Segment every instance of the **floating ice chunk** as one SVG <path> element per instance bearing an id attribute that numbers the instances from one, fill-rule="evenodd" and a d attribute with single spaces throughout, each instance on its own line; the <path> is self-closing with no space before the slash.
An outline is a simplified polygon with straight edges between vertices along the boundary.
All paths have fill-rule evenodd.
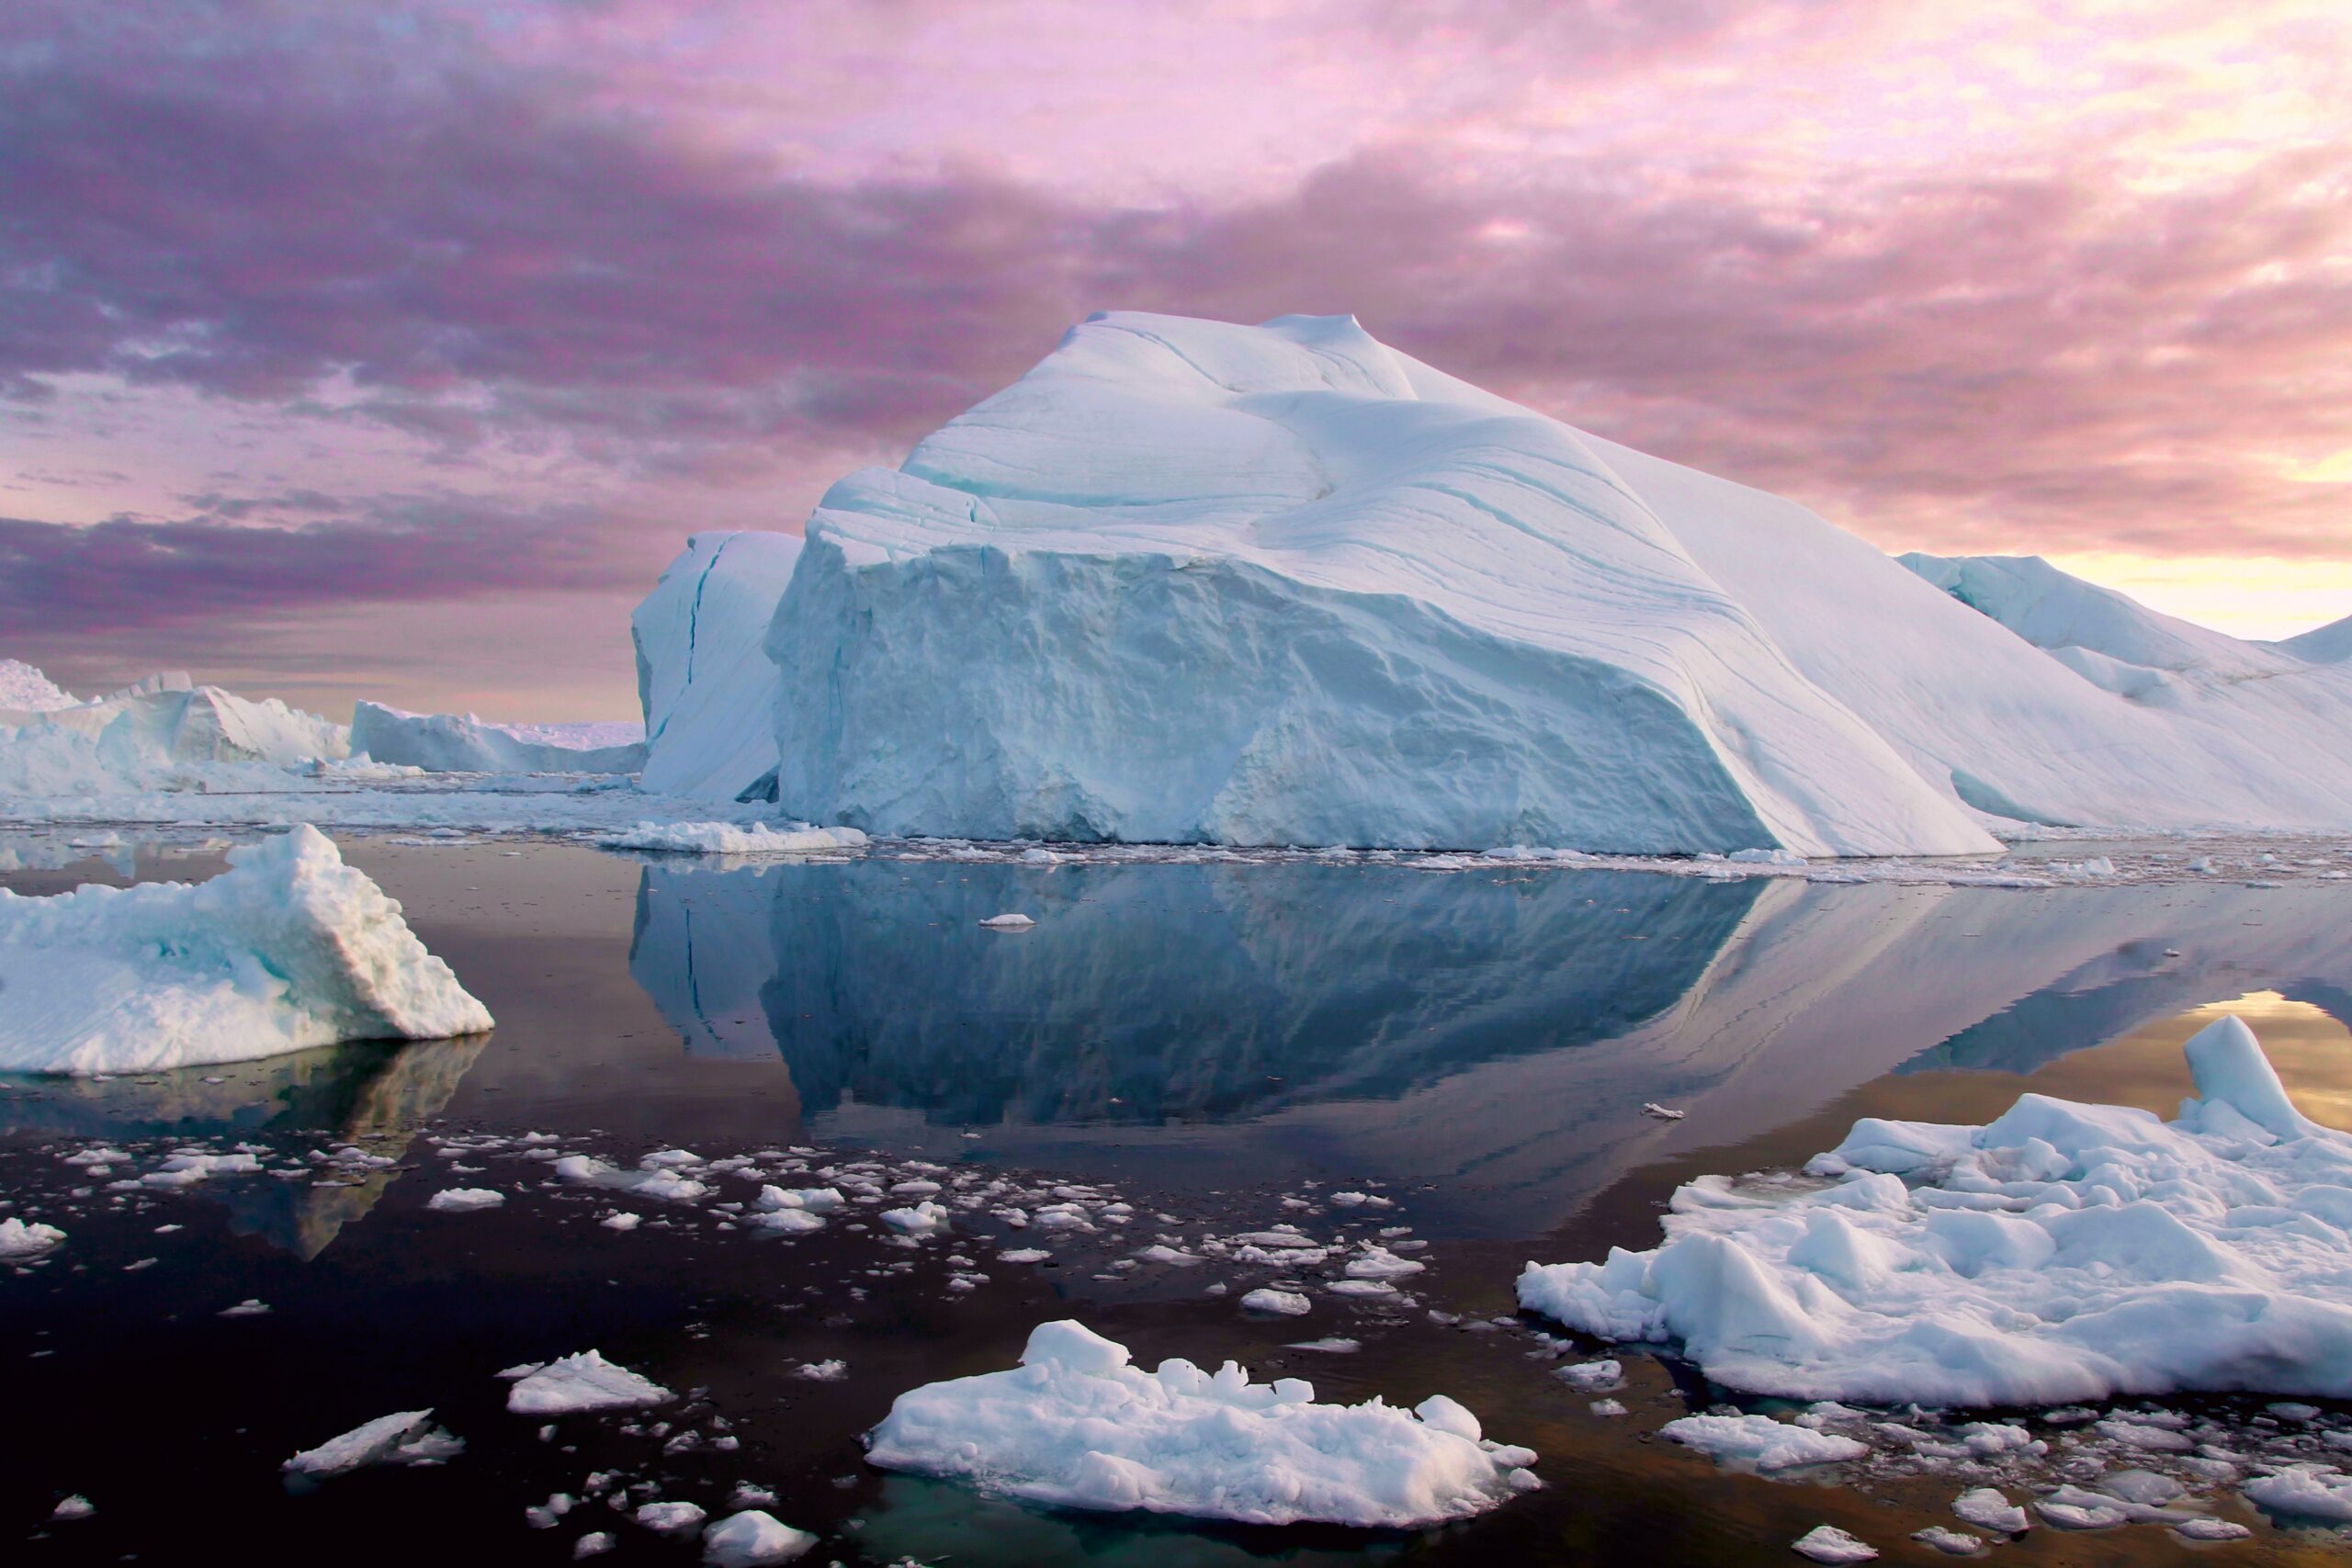
<path id="1" fill-rule="evenodd" d="M 984 919 L 978 923 L 985 929 L 1012 931 L 1024 931 L 1033 927 L 1036 923 L 1033 918 L 1024 914 L 1015 912 L 1001 914 Z"/>
<path id="2" fill-rule="evenodd" d="M 464 1443 L 431 1423 L 432 1409 L 392 1414 L 372 1420 L 314 1449 L 295 1453 L 281 1468 L 290 1476 L 322 1479 L 374 1464 L 409 1464 L 436 1462 L 462 1451 Z"/>
<path id="3" fill-rule="evenodd" d="M 662 1404 L 673 1397 L 670 1391 L 633 1371 L 607 1361 L 596 1349 L 590 1349 L 537 1367 L 512 1383 L 506 1407 L 515 1414 L 530 1416 L 558 1415 Z"/>
<path id="4" fill-rule="evenodd" d="M 2239 1489 L 2251 1502 L 2277 1513 L 2338 1523 L 2352 1523 L 2352 1478 L 2334 1466 L 2316 1463 L 2296 1463 L 2286 1466 L 2275 1473 L 2246 1481 Z"/>
<path id="5" fill-rule="evenodd" d="M 705 1559 L 714 1568 L 757 1568 L 798 1558 L 817 1544 L 818 1537 L 785 1525 L 760 1508 L 746 1508 L 709 1526 L 704 1535 Z"/>
<path id="6" fill-rule="evenodd" d="M 804 1381 L 832 1382 L 843 1381 L 847 1377 L 848 1364 L 841 1359 L 830 1359 L 812 1362 L 804 1362 L 794 1370 L 793 1375 Z"/>
<path id="7" fill-rule="evenodd" d="M 217 1315 L 223 1317 L 238 1317 L 266 1315 L 272 1310 L 266 1303 L 256 1298 L 248 1298 L 220 1312 Z"/>
<path id="8" fill-rule="evenodd" d="M 1342 1270 L 1349 1278 L 1363 1280 L 1385 1280 L 1405 1277 L 1423 1271 L 1428 1266 L 1420 1261 L 1400 1258 L 1385 1247 L 1374 1245 L 1367 1247 L 1362 1255 L 1349 1260 Z"/>
<path id="9" fill-rule="evenodd" d="M 84 1075 L 146 1071 L 254 1058 L 351 1039 L 440 1037 L 488 1030 L 492 1018 L 410 931 L 397 905 L 362 873 L 344 863 L 332 840 L 303 825 L 286 834 L 229 851 L 230 870 L 204 884 L 149 883 L 125 887 L 93 886 L 52 897 L 26 897 L 0 890 L 0 1070 Z"/>
<path id="10" fill-rule="evenodd" d="M 1722 1416 L 1704 1415 L 1679 1418 L 1661 1428 L 1665 1437 L 1729 1464 L 1766 1472 L 1841 1461 L 1867 1454 L 1867 1445 L 1849 1438 L 1783 1423 L 1770 1416 L 1753 1415 Z"/>
<path id="11" fill-rule="evenodd" d="M 0 1259 L 24 1258 L 44 1253 L 63 1242 L 67 1234 L 61 1228 L 42 1223 L 30 1224 L 13 1216 L 0 1220 Z"/>
<path id="12" fill-rule="evenodd" d="M 1607 1392 L 1622 1386 L 1623 1379 L 1623 1365 L 1618 1359 L 1610 1359 L 1563 1366 L 1554 1373 L 1577 1390 L 1592 1393 Z"/>
<path id="13" fill-rule="evenodd" d="M 790 1190 L 766 1184 L 753 1205 L 761 1211 L 805 1210 L 813 1213 L 830 1213 L 845 1207 L 846 1200 L 839 1190 L 831 1187 L 823 1187 Z"/>
<path id="14" fill-rule="evenodd" d="M 902 1234 L 915 1235 L 941 1234 L 952 1229 L 950 1211 L 934 1202 L 925 1199 L 912 1207 L 887 1211 L 880 1216 L 884 1224 Z"/>
<path id="15" fill-rule="evenodd" d="M 1668 1108 L 1656 1102 L 1645 1102 L 1641 1108 L 1644 1113 L 1656 1119 L 1678 1121 L 1685 1119 L 1686 1111 Z"/>
<path id="16" fill-rule="evenodd" d="M 1398 1293 L 1396 1287 L 1386 1280 L 1347 1278 L 1329 1283 L 1327 1288 L 1332 1294 L 1351 1297 L 1366 1298 L 1393 1296 Z"/>
<path id="17" fill-rule="evenodd" d="M 682 1536 L 701 1527 L 707 1516 L 705 1510 L 697 1505 L 684 1501 L 659 1501 L 646 1503 L 636 1509 L 633 1517 L 639 1526 L 660 1534 Z"/>
<path id="18" fill-rule="evenodd" d="M 1962 1493 L 1953 1503 L 1953 1513 L 1963 1521 L 1985 1529 L 2007 1534 L 2021 1534 L 2030 1528 L 2030 1519 L 2023 1507 L 2010 1504 L 2002 1493 L 1993 1487 L 1979 1487 Z"/>
<path id="19" fill-rule="evenodd" d="M 1484 1443 L 1469 1413 L 1440 1395 L 1410 1413 L 1374 1401 L 1354 1407 L 1314 1404 L 1312 1385 L 1294 1378 L 1258 1385 L 1230 1361 L 1216 1375 L 1173 1359 L 1150 1374 L 1128 1365 L 1128 1351 L 1069 1321 L 1034 1329 L 1020 1369 L 930 1384 L 899 1396 L 888 1417 L 868 1436 L 869 1461 L 884 1468 L 964 1478 L 1009 1495 L 1057 1506 L 1163 1512 L 1271 1524 L 1315 1520 L 1366 1527 L 1403 1527 L 1465 1517 L 1496 1506 L 1520 1486 L 1511 1477 L 1535 1461 L 1527 1450 Z"/>
<path id="20" fill-rule="evenodd" d="M 1983 1538 L 1944 1527 L 1931 1525 L 1914 1532 L 1912 1539 L 1937 1551 L 1950 1555 L 1965 1556 L 1979 1554 L 1986 1548 Z"/>
<path id="21" fill-rule="evenodd" d="M 2204 1542 L 2216 1542 L 2247 1539 L 2252 1533 L 2248 1527 L 2235 1522 L 2205 1516 L 2191 1516 L 2173 1522 L 2171 1528 L 2177 1534 L 2187 1540 Z"/>
<path id="22" fill-rule="evenodd" d="M 1325 1337 L 1314 1340 L 1288 1343 L 1284 1348 L 1320 1353 L 1351 1354 L 1361 1350 L 1361 1342 L 1353 1338 L 1342 1337 Z"/>
<path id="23" fill-rule="evenodd" d="M 1037 1263 L 1048 1260 L 1053 1256 L 1048 1250 L 1038 1248 L 1018 1248 L 998 1253 L 996 1258 L 1001 1262 L 1020 1264 Z"/>
<path id="24" fill-rule="evenodd" d="M 572 1555 L 576 1561 L 609 1552 L 614 1550 L 617 1543 L 613 1532 L 599 1531 L 584 1534 L 575 1542 Z"/>
<path id="25" fill-rule="evenodd" d="M 433 1211 L 459 1213 L 473 1212 L 502 1206 L 505 1201 L 505 1195 L 496 1190 L 458 1188 L 437 1190 L 428 1201 L 427 1208 Z"/>
<path id="26" fill-rule="evenodd" d="M 1844 1172 L 1837 1184 L 1736 1190 L 1723 1178 L 1701 1178 L 1675 1194 L 1662 1246 L 1647 1252 L 1613 1251 L 1603 1264 L 1531 1265 L 1520 1281 L 1521 1304 L 1596 1335 L 1623 1341 L 1677 1340 L 1717 1383 L 1781 1397 L 1969 1406 L 2043 1404 L 2170 1389 L 2352 1393 L 2352 1139 L 2300 1117 L 2243 1023 L 2226 1018 L 2193 1038 L 2187 1052 L 2200 1094 L 2169 1124 L 2142 1111 L 2029 1095 L 1983 1128 L 1865 1120 L 1816 1168 Z M 2107 1438 L 2145 1449 L 2188 1450 L 2195 1442 L 2170 1424 L 2119 1416 L 2101 1427 Z"/>
<path id="27" fill-rule="evenodd" d="M 76 1493 L 62 1499 L 54 1506 L 50 1517 L 52 1522 L 67 1522 L 91 1517 L 96 1513 L 96 1506 L 85 1497 Z"/>
<path id="28" fill-rule="evenodd" d="M 1857 1562 L 1875 1559 L 1879 1554 L 1877 1551 L 1842 1529 L 1825 1524 L 1816 1527 L 1791 1545 L 1792 1549 L 1800 1554 L 1818 1562 L 1836 1564 Z"/>
<path id="29" fill-rule="evenodd" d="M 809 1233 L 825 1228 L 827 1222 L 822 1214 L 806 1209 L 782 1208 L 771 1211 L 756 1211 L 749 1215 L 749 1222 L 763 1229 L 787 1235 Z"/>
<path id="30" fill-rule="evenodd" d="M 596 838 L 598 847 L 650 852 L 724 855 L 797 855 L 838 852 L 865 848 L 867 836 L 854 828 L 817 828 L 802 826 L 779 829 L 762 824 L 715 822 L 664 823 L 643 820 L 629 829 Z"/>
<path id="31" fill-rule="evenodd" d="M 605 1227 L 619 1232 L 633 1231 L 642 1224 L 642 1216 L 635 1213 L 621 1211 L 605 1215 L 598 1223 Z"/>

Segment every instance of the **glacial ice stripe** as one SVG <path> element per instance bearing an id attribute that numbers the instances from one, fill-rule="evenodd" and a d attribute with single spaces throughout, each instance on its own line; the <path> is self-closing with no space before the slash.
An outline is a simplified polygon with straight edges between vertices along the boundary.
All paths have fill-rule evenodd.
<path id="1" fill-rule="evenodd" d="M 1604 1339 L 1679 1343 L 1713 1381 L 1734 1389 L 1792 1398 L 1963 1405 L 2027 1405 L 2190 1390 L 2352 1396 L 2352 1139 L 2297 1113 L 2251 1031 L 2233 1015 L 2205 1028 L 2185 1047 L 2198 1090 L 2170 1123 L 2136 1108 L 2081 1104 L 2030 1093 L 1984 1127 L 1865 1119 L 1807 1171 L 1835 1182 L 1792 1197 L 1736 1190 L 1724 1177 L 1702 1177 L 1675 1193 L 1663 1245 L 1644 1253 L 1614 1248 L 1605 1263 L 1530 1264 L 1518 1283 L 1520 1304 Z"/>

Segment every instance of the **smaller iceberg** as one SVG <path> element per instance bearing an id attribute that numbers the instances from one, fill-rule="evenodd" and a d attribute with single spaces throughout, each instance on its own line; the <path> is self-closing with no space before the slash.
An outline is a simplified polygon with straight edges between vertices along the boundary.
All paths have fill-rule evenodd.
<path id="1" fill-rule="evenodd" d="M 1968 1406 L 2050 1404 L 2184 1391 L 2352 1395 L 2352 1137 L 2312 1122 L 2295 1109 L 2250 1029 L 2227 1016 L 2191 1038 L 2185 1049 L 2198 1092 L 2170 1122 L 2141 1110 L 2027 1095 L 1984 1127 L 1864 1119 L 1806 1171 L 1824 1183 L 1790 1196 L 1790 1183 L 1747 1190 L 1718 1176 L 1702 1177 L 1675 1193 L 1662 1245 L 1645 1252 L 1614 1249 L 1604 1263 L 1529 1264 L 1517 1287 L 1521 1305 L 1608 1340 L 1679 1343 L 1714 1382 L 1754 1393 L 1800 1399 Z"/>
<path id="2" fill-rule="evenodd" d="M 401 908 L 365 874 L 344 863 L 334 841 L 312 827 L 298 826 L 289 833 L 230 851 L 228 872 L 202 884 L 151 883 L 124 887 L 89 886 L 51 897 L 21 897 L 0 889 L 0 1071 L 81 1075 L 142 1072 L 251 1059 L 352 1040 L 440 1038 L 488 1031 L 492 1016 L 405 925 Z"/>
<path id="3" fill-rule="evenodd" d="M 1068 1320 L 1039 1325 L 1032 1333 L 1018 1369 L 927 1384 L 898 1397 L 888 1416 L 867 1436 L 868 1461 L 878 1467 L 969 1480 L 1015 1498 L 1062 1507 L 1148 1511 L 1265 1524 L 1318 1521 L 1362 1527 L 1412 1527 L 1472 1516 L 1535 1486 L 1533 1451 L 1485 1440 L 1476 1417 L 1453 1399 L 1435 1394 L 1410 1412 L 1374 1399 L 1354 1406 L 1314 1403 L 1313 1385 L 1295 1378 L 1258 1385 L 1233 1361 L 1213 1375 L 1182 1359 L 1169 1359 L 1149 1374 L 1130 1365 L 1125 1348 Z"/>
<path id="4" fill-rule="evenodd" d="M 543 725 L 499 724 L 470 715 L 419 715 L 364 700 L 356 704 L 349 749 L 379 763 L 414 766 L 438 772 L 612 774 L 634 773 L 645 763 L 646 750 L 637 725 L 624 722 Z"/>
<path id="5" fill-rule="evenodd" d="M 630 617 L 648 750 L 641 783 L 647 791 L 715 800 L 775 799 L 779 752 L 772 716 L 780 699 L 780 672 L 763 649 L 763 640 L 802 552 L 801 536 L 761 531 L 695 534 Z"/>

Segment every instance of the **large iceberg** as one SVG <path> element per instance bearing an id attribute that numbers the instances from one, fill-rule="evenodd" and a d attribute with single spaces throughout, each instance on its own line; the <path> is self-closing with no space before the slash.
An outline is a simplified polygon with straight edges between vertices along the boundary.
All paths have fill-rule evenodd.
<path id="1" fill-rule="evenodd" d="M 1975 1406 L 2041 1404 L 2187 1390 L 2352 1396 L 2352 1136 L 2313 1123 L 2295 1109 L 2248 1027 L 2224 1016 L 2185 1047 L 2198 1092 L 2169 1123 L 2143 1111 L 2028 1095 L 1984 1127 L 1865 1119 L 1808 1170 L 1831 1185 L 1738 1187 L 1720 1177 L 1701 1178 L 1675 1193 L 1664 1244 L 1645 1253 L 1614 1248 L 1605 1262 L 1529 1266 L 1518 1283 L 1520 1303 L 1591 1335 L 1623 1341 L 1678 1341 L 1714 1382 L 1757 1393 L 1798 1398 Z"/>
<path id="2" fill-rule="evenodd" d="M 1212 1375 L 1184 1359 L 1166 1359 L 1154 1373 L 1129 1365 L 1128 1349 L 1070 1321 L 1043 1323 L 1032 1331 L 1019 1369 L 930 1383 L 898 1396 L 887 1418 L 868 1435 L 868 1461 L 878 1467 L 967 1479 L 1011 1496 L 1062 1507 L 1182 1514 L 1262 1524 L 1320 1521 L 1363 1527 L 1424 1526 L 1483 1512 L 1533 1483 L 1534 1452 L 1486 1440 L 1475 1416 L 1451 1398 L 1435 1394 L 1410 1412 L 1374 1400 L 1354 1406 L 1315 1403 L 1312 1384 L 1292 1378 L 1257 1385 L 1232 1361 Z"/>
<path id="3" fill-rule="evenodd" d="M 1804 676 L 1747 607 L 1711 578 L 1642 496 L 1576 431 L 1395 354 L 1348 319 L 1283 318 L 1258 328 L 1126 313 L 1092 318 L 1030 374 L 919 444 L 899 470 L 861 469 L 825 495 L 768 641 L 780 670 L 778 804 L 793 815 L 894 834 L 1451 847 L 1533 842 L 1637 852 L 1783 847 L 1808 853 L 1980 852 L 1996 845 L 1955 799 L 1925 781 L 1852 711 Z"/>
<path id="4" fill-rule="evenodd" d="M 526 773 L 609 774 L 635 773 L 645 761 L 646 749 L 637 726 L 619 721 L 560 725 L 519 725 L 483 720 L 474 715 L 422 715 L 364 700 L 356 703 L 349 750 L 379 763 L 413 766 L 438 772 Z"/>
<path id="5" fill-rule="evenodd" d="M 802 542 L 798 536 L 747 531 L 695 534 L 631 616 L 639 693 L 649 750 L 640 783 L 649 791 L 715 799 L 774 799 L 777 763 L 776 736 L 772 716 L 778 701 L 778 674 L 761 644 L 797 562 Z"/>
<path id="6" fill-rule="evenodd" d="M 1031 373 L 921 442 L 898 469 L 860 469 L 826 493 L 766 640 L 776 668 L 777 804 L 790 815 L 889 834 L 1460 848 L 1521 843 L 1647 853 L 1781 848 L 1812 854 L 1984 852 L 1994 819 L 2121 825 L 2352 826 L 2352 671 L 2186 626 L 2197 673 L 2129 660 L 2147 649 L 2054 653 L 1798 505 L 1593 438 L 1389 350 L 1348 319 L 1283 318 L 1255 327 L 1122 312 L 1090 319 Z M 2135 629 L 2164 621 L 2113 595 Z"/>
<path id="7" fill-rule="evenodd" d="M 85 702 L 47 703 L 48 695 L 66 696 L 31 667 L 11 661 L 11 700 L 30 697 L 39 706 L 0 709 L 0 794 L 36 795 L 107 795 L 181 786 L 209 765 L 247 763 L 282 764 L 311 760 L 341 760 L 351 750 L 347 728 L 272 699 L 250 700 L 219 687 L 193 683 L 184 671 L 153 675 L 130 688 Z"/>
<path id="8" fill-rule="evenodd" d="M 332 840 L 308 826 L 229 852 L 230 870 L 204 884 L 151 883 L 121 887 L 93 885 L 52 897 L 22 897 L 0 889 L 0 1071 L 70 1074 L 141 1072 L 255 1058 L 350 1040 L 439 1038 L 487 1031 L 492 1016 L 409 930 L 400 909 L 365 874 L 344 863 Z"/>

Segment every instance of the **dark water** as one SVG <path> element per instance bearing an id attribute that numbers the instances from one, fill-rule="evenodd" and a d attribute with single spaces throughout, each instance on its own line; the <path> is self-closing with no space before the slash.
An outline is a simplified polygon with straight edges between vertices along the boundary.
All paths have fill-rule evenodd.
<path id="1" fill-rule="evenodd" d="M 1655 1243 L 1658 1205 L 1690 1176 L 1801 1162 L 1863 1114 L 1985 1121 L 2026 1089 L 2169 1110 L 2188 1087 L 2177 1043 L 2219 1003 L 2247 1013 L 2307 1111 L 2352 1123 L 2352 891 L 2202 885 L 2027 892 L 1340 864 L 1047 866 L 865 861 L 720 869 L 547 846 L 406 847 L 359 840 L 345 845 L 500 1021 L 480 1040 L 330 1050 L 233 1067 L 98 1083 L 15 1080 L 0 1097 L 0 1196 L 70 1232 L 53 1261 L 0 1280 L 9 1413 L 0 1460 L 0 1535 L 28 1562 L 174 1558 L 415 1562 L 435 1553 L 562 1562 L 585 1529 L 612 1529 L 628 1560 L 695 1560 L 598 1504 L 532 1530 L 522 1509 L 609 1469 L 712 1508 L 744 1480 L 775 1490 L 777 1516 L 827 1537 L 810 1561 L 1023 1563 L 1790 1562 L 1785 1543 L 1819 1522 L 1839 1523 L 1901 1560 L 1942 1561 L 1904 1537 L 1947 1514 L 1949 1482 L 1850 1489 L 1733 1476 L 1645 1435 L 1713 1397 L 1684 1368 L 1631 1360 L 1630 1417 L 1605 1421 L 1546 1372 L 1525 1332 L 1439 1325 L 1423 1312 L 1508 1316 L 1517 1266 Z M 865 1469 L 855 1438 L 915 1383 L 1009 1365 L 1035 1321 L 1074 1314 L 1137 1351 L 1312 1378 L 1322 1398 L 1458 1396 L 1500 1438 L 1537 1449 L 1549 1487 L 1471 1523 L 1419 1534 L 1240 1529 L 1055 1514 Z M 611 1203 L 542 1183 L 519 1147 L 451 1161 L 424 1134 L 537 1132 L 625 1163 L 664 1145 L 719 1156 L 806 1145 L 1114 1188 L 1140 1212 L 1132 1232 L 956 1295 L 941 1245 L 890 1256 L 841 1226 L 788 1244 L 754 1240 L 709 1205 L 662 1209 L 626 1235 L 596 1223 Z M 1405 1224 L 1431 1244 L 1414 1311 L 1324 1304 L 1302 1323 L 1255 1324 L 1202 1291 L 1215 1271 L 1109 1267 L 1156 1232 L 1248 1228 L 1295 1216 L 1312 1229 Z M 496 1369 L 591 1346 L 707 1403 L 739 1446 L 674 1452 L 611 1419 L 567 1419 L 549 1441 L 504 1409 Z M 350 1144 L 395 1163 L 311 1181 L 235 1177 L 119 1201 L 59 1156 L 102 1139 L 149 1158 L 184 1139 L 243 1140 L 295 1160 Z M 367 1471 L 288 1496 L 280 1461 L 377 1415 L 427 1406 L 469 1446 L 446 1468 Z M 2041 1530 L 1996 1551 L 2022 1562 L 2136 1562 L 2191 1550 L 2153 1528 L 2092 1537 Z M 2278 1529 L 2230 1504 L 2258 1533 L 2233 1561 L 2336 1555 L 2324 1533 Z M 424 1209 L 434 1190 L 468 1183 L 508 1191 L 503 1209 L 455 1216 Z M 0 877 L 34 893 L 123 873 L 93 861 Z M 141 854 L 136 875 L 209 875 L 215 852 Z M 1363 1350 L 1320 1357 L 1284 1341 L 1342 1332 Z M 67 1492 L 98 1504 L 91 1520 L 41 1523 Z M 834 1357 L 850 1363 L 842 1382 L 806 1382 L 794 1369 Z M 1342 1186 L 1387 1199 L 1377 1213 L 1327 1205 Z M 1040 922 L 1014 936 L 977 925 L 1010 909 Z M 267 1314 L 218 1316 L 251 1297 Z"/>

